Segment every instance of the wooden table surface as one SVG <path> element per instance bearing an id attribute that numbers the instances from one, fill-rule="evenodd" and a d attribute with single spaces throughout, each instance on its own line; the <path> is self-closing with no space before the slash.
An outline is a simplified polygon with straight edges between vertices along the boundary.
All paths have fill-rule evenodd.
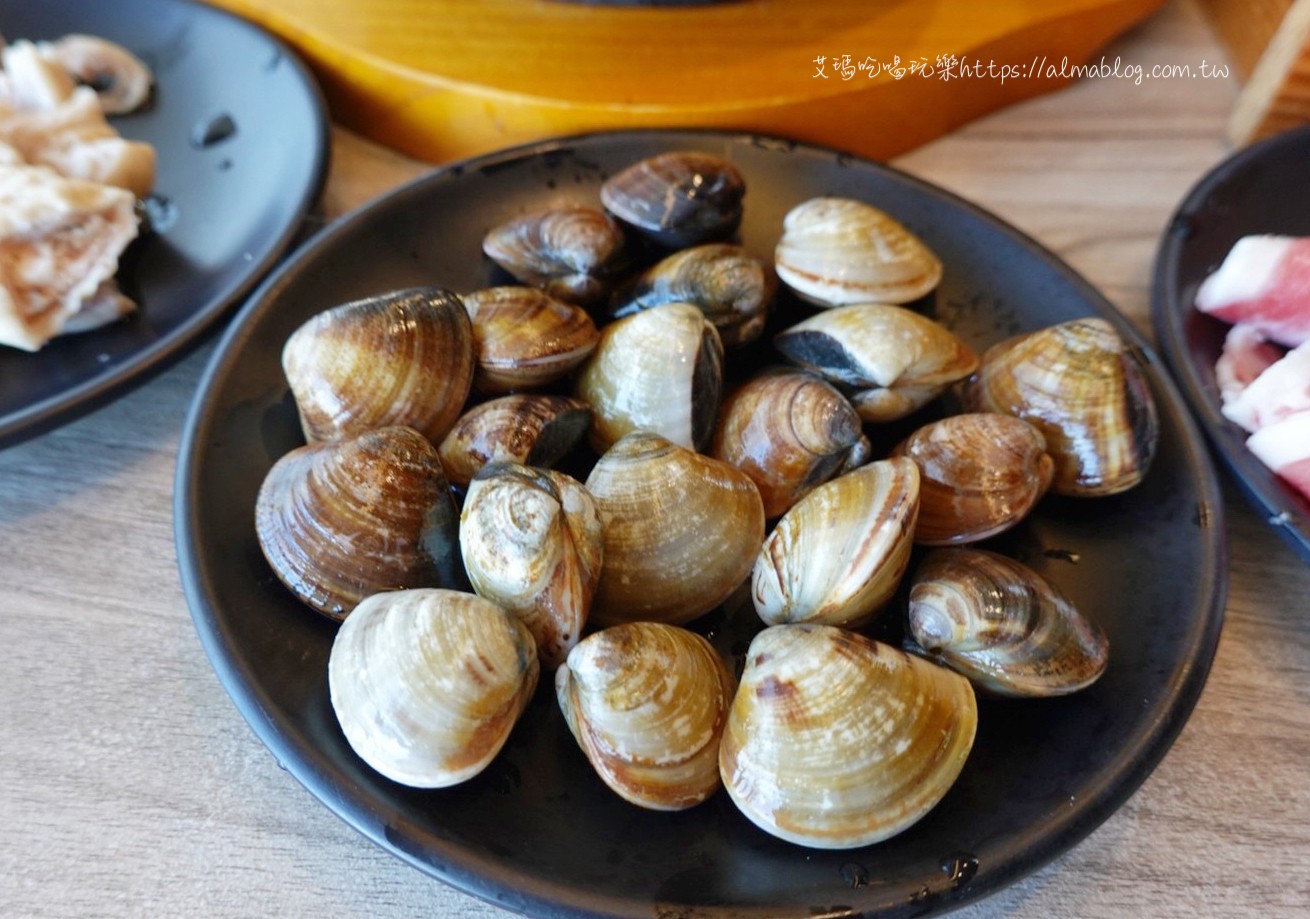
<path id="1" fill-rule="evenodd" d="M 212 339 L 170 371 L 91 415 L 0 454 L 0 916 L 135 916 L 496 917 L 509 915 L 436 882 L 369 843 L 317 802 L 278 765 L 239 716 L 200 649 L 178 581 L 171 519 L 175 457 L 185 413 L 213 345 Z M 1310 908 L 1310 569 L 1283 545 L 1224 477 L 1232 573 L 1226 623 L 1212 673 L 1194 714 L 1164 761 L 1129 802 L 1080 845 L 1036 874 L 960 913 L 970 917 L 1249 916 L 1299 915 Z M 898 160 L 896 165 L 982 204 L 1060 253 L 1150 336 L 1149 277 L 1158 237 L 1175 205 L 1199 175 L 1229 153 L 1221 129 L 1238 88 L 1230 79 L 1091 80 L 990 117 Z M 1194 7 L 1174 4 L 1106 52 L 1126 65 L 1223 63 L 1222 53 Z M 424 168 L 338 132 L 324 210 L 335 216 Z"/>

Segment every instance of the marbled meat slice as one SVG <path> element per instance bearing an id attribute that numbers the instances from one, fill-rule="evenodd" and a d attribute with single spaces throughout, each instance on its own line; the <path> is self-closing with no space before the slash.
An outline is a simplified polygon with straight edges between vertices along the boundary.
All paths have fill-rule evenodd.
<path id="1" fill-rule="evenodd" d="M 1295 347 L 1310 339 L 1310 237 L 1256 235 L 1243 237 L 1232 248 L 1217 271 L 1204 281 L 1198 291 L 1195 304 L 1198 309 L 1230 323 L 1245 323 L 1256 327 L 1266 338 L 1289 347 Z"/>
<path id="2" fill-rule="evenodd" d="M 1248 438 L 1247 446 L 1258 459 L 1310 500 L 1310 411 L 1304 411 L 1284 417 L 1279 421 L 1265 426 Z"/>

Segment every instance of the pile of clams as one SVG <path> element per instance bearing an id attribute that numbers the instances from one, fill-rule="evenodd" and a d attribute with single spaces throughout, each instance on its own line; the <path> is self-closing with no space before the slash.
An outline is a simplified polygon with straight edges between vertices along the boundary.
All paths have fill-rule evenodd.
<path id="1" fill-rule="evenodd" d="M 1130 489 L 1148 472 L 1158 435 L 1154 405 L 1135 358 L 1107 321 L 1087 318 L 1019 335 L 980 352 L 931 317 L 931 293 L 948 270 L 923 241 L 875 203 L 828 197 L 798 202 L 782 223 L 772 260 L 749 251 L 736 240 L 747 184 L 733 164 L 706 152 L 672 152 L 637 162 L 605 181 L 597 201 L 570 201 L 487 228 L 483 250 L 499 283 L 480 290 L 404 289 L 334 306 L 310 318 L 286 341 L 282 362 L 306 440 L 269 470 L 256 506 L 257 539 L 275 575 L 303 604 L 341 623 L 329 658 L 331 702 L 349 745 L 376 771 L 419 788 L 452 785 L 478 774 L 505 744 L 539 684 L 553 685 L 560 716 L 599 780 L 632 805 L 659 810 L 689 809 L 723 789 L 746 818 L 776 838 L 816 849 L 862 847 L 906 830 L 933 808 L 967 767 L 983 696 L 1057 696 L 1086 688 L 1107 669 L 1106 635 L 1053 583 L 985 541 L 1022 524 L 1049 492 L 1086 499 Z M 721 607 L 751 618 L 749 649 L 736 661 L 706 638 L 703 616 Z M 864 630 L 892 620 L 905 636 L 899 648 L 872 638 Z"/>

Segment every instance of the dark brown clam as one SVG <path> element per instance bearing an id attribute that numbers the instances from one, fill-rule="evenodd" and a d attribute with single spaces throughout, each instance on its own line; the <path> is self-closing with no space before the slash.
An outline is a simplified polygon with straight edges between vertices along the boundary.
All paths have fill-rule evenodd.
<path id="1" fill-rule="evenodd" d="M 369 431 L 356 438 L 303 446 L 283 456 L 267 473 L 257 497 L 255 523 L 260 547 L 276 575 L 300 600 L 333 619 L 344 619 L 362 599 L 378 592 L 417 587 L 453 587 L 465 584 L 457 548 L 458 513 L 434 445 L 411 428 L 396 426 Z"/>
<path id="2" fill-rule="evenodd" d="M 771 267 L 739 246 L 725 243 L 710 243 L 689 248 L 670 255 L 616 291 L 611 306 L 612 315 L 622 317 L 663 303 L 684 302 L 698 306 L 717 328 L 726 349 L 755 340 L 763 330 L 769 305 L 775 293 L 777 281 Z"/>
<path id="3" fill-rule="evenodd" d="M 1027 516 L 1049 487 L 1055 467 L 1045 449 L 1045 440 L 1037 429 L 1016 417 L 994 413 L 969 413 L 951 416 L 921 427 L 893 449 L 892 454 L 912 459 L 920 469 L 920 509 L 915 531 L 915 542 L 927 545 L 947 545 L 978 541 L 1005 531 Z"/>
<path id="4" fill-rule="evenodd" d="M 871 445 L 863 433 L 860 418 L 844 396 L 821 378 L 803 371 L 775 369 L 748 380 L 725 398 L 709 454 L 741 469 L 758 485 L 767 518 L 780 516 L 816 486 L 869 460 Z"/>
<path id="5" fill-rule="evenodd" d="M 604 301 L 612 280 L 625 263 L 623 230 L 613 218 L 598 208 L 570 205 L 540 211 L 511 220 L 492 229 L 483 240 L 483 253 L 524 284 L 540 288 L 552 296 L 571 302 L 585 305 Z"/>
<path id="6" fill-rule="evenodd" d="M 590 355 L 599 338 L 599 332 L 589 314 L 580 307 L 557 299 L 536 288 L 516 286 L 503 286 L 476 291 L 465 295 L 462 300 L 471 320 L 477 356 L 474 386 L 483 393 L 495 394 L 542 387 L 569 373 Z"/>
<path id="7" fill-rule="evenodd" d="M 740 172 L 724 158 L 701 152 L 679 151 L 655 156 L 639 161 L 606 181 L 600 189 L 601 200 L 606 209 L 618 219 L 659 244 L 672 248 L 681 248 L 730 236 L 740 224 L 745 184 Z"/>
<path id="8" fill-rule="evenodd" d="M 282 365 L 298 408 L 306 439 L 311 442 L 351 437 L 371 429 L 393 425 L 410 426 L 436 443 L 444 436 L 459 415 L 470 392 L 475 363 L 473 329 L 466 310 L 456 294 L 435 288 L 410 288 L 349 302 L 314 315 L 291 335 L 282 351 Z"/>
<path id="9" fill-rule="evenodd" d="M 551 394 L 525 394 L 505 396 L 476 405 L 463 414 L 438 448 L 442 465 L 451 483 L 458 487 L 466 487 L 473 476 L 486 464 L 495 461 L 508 461 L 536 467 L 550 467 L 582 440 L 592 421 L 592 409 L 582 400 Z"/>

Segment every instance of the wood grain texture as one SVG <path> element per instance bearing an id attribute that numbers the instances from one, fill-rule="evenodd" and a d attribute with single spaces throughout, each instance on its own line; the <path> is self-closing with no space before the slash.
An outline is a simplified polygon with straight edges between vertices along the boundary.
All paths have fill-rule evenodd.
<path id="1" fill-rule="evenodd" d="M 0 454 L 0 698 L 0 917 L 147 916 L 502 919 L 510 914 L 447 888 L 378 849 L 334 817 L 282 770 L 241 719 L 199 647 L 179 585 L 170 525 L 175 453 L 187 408 L 213 344 L 96 413 Z M 1249 919 L 1303 915 L 1310 902 L 1310 609 L 1310 571 L 1225 482 L 1232 572 L 1226 626 L 1207 688 L 1177 743 L 1138 793 L 1089 838 L 1047 868 L 957 915 L 964 917 Z M 1094 79 L 990 117 L 898 160 L 896 165 L 969 197 L 1030 233 L 1082 271 L 1149 336 L 1149 277 L 1154 248 L 1174 206 L 1194 181 L 1229 152 L 1223 125 L 1239 88 L 1231 81 Z M 425 169 L 338 131 L 325 210 L 332 217 Z M 1171 3 L 1163 15 L 1110 49 L 1128 64 L 1193 63 L 1220 53 L 1195 6 Z"/>
<path id="2" fill-rule="evenodd" d="M 1228 124 L 1229 135 L 1237 143 L 1248 143 L 1310 122 L 1310 0 L 1296 0 L 1283 17 L 1252 72 L 1235 105 Z"/>

